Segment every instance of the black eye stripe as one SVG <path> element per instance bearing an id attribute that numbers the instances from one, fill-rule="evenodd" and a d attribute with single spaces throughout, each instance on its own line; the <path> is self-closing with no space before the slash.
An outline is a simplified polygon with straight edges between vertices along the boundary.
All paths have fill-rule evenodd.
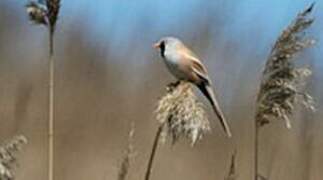
<path id="1" fill-rule="evenodd" d="M 165 43 L 163 40 L 160 44 L 160 48 L 161 56 L 164 57 L 165 57 Z"/>

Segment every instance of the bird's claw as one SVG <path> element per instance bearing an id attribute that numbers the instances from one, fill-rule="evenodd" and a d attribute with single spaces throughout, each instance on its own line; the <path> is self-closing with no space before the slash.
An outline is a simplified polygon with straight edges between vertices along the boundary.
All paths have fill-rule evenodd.
<path id="1" fill-rule="evenodd" d="M 167 85 L 167 91 L 171 91 L 175 89 L 181 82 L 179 79 L 178 81 L 170 83 Z"/>

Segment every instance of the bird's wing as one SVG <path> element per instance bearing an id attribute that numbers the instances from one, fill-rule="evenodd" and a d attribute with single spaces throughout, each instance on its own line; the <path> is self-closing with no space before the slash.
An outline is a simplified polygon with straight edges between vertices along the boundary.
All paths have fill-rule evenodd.
<path id="1" fill-rule="evenodd" d="M 214 110 L 220 121 L 222 126 L 228 137 L 232 137 L 231 132 L 228 123 L 227 123 L 223 113 L 220 108 L 212 87 L 211 82 L 208 76 L 207 70 L 206 68 L 196 55 L 193 53 L 188 49 L 184 47 L 180 52 L 182 52 L 182 55 L 185 60 L 188 60 L 185 62 L 189 62 L 190 69 L 196 74 L 200 81 L 200 82 L 196 84 L 200 89 L 202 92 L 210 102 Z"/>
<path id="2" fill-rule="evenodd" d="M 195 56 L 189 55 L 191 54 L 187 54 L 184 56 L 186 56 L 185 58 L 189 60 L 190 64 L 190 66 L 193 71 L 198 77 L 202 79 L 202 81 L 208 84 L 210 84 L 210 80 L 208 76 L 208 74 L 206 68 L 199 59 Z"/>
<path id="3" fill-rule="evenodd" d="M 200 63 L 196 61 L 192 61 L 192 68 L 194 72 L 195 74 L 196 72 L 196 76 L 197 74 L 199 78 L 200 77 L 205 83 L 210 84 L 210 80 L 207 73 L 206 69 L 203 64 Z"/>
<path id="4" fill-rule="evenodd" d="M 184 46 L 180 46 L 180 49 L 177 51 L 180 52 L 182 57 L 186 60 L 188 60 L 184 62 L 187 62 L 190 67 L 190 68 L 193 72 L 195 74 L 205 83 L 210 84 L 210 80 L 208 76 L 208 73 L 206 68 L 203 64 L 199 59 L 191 50 Z"/>

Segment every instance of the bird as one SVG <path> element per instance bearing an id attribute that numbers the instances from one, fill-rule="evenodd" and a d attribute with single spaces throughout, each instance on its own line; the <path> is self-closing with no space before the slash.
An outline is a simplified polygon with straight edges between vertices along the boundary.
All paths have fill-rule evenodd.
<path id="1" fill-rule="evenodd" d="M 157 41 L 153 46 L 154 48 L 159 50 L 159 53 L 171 74 L 180 81 L 190 82 L 198 87 L 198 88 L 207 99 L 210 103 L 215 113 L 218 118 L 227 137 L 231 137 L 232 135 L 230 128 L 216 98 L 215 93 L 212 86 L 212 83 L 208 75 L 207 69 L 200 60 L 189 48 L 185 46 L 183 42 L 177 38 L 168 36 L 170 37 L 164 37 Z"/>

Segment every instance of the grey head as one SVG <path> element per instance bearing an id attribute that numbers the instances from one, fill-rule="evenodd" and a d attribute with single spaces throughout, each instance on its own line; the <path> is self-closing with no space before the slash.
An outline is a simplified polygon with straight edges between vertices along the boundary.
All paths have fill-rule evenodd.
<path id="1" fill-rule="evenodd" d="M 165 51 L 169 50 L 170 49 L 176 49 L 176 47 L 180 46 L 184 45 L 183 44 L 179 39 L 174 37 L 168 36 L 169 37 L 164 37 L 160 39 L 157 43 L 154 44 L 154 48 L 159 49 L 160 53 L 163 58 L 165 58 Z"/>

